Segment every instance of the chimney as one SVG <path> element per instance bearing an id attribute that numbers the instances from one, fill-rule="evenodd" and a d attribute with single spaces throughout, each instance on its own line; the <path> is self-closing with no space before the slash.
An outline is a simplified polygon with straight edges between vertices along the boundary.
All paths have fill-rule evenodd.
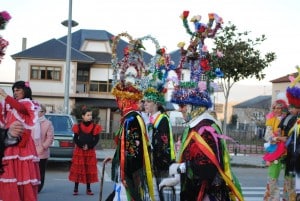
<path id="1" fill-rule="evenodd" d="M 27 44 L 27 38 L 22 38 L 22 50 L 23 52 L 26 48 Z"/>

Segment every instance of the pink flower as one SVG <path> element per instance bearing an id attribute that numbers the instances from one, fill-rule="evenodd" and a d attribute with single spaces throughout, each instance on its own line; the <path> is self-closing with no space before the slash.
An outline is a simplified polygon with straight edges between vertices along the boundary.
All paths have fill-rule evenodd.
<path id="1" fill-rule="evenodd" d="M 218 49 L 216 53 L 218 58 L 221 58 L 225 55 L 220 51 Z"/>
<path id="2" fill-rule="evenodd" d="M 208 52 L 208 48 L 207 45 L 203 45 L 202 50 L 204 52 Z"/>
<path id="3" fill-rule="evenodd" d="M 11 17 L 8 12 L 4 11 L 3 11 L 1 12 L 0 13 L 0 28 L 1 30 L 5 29 L 5 27 L 7 23 L 11 18 Z"/>
<path id="4" fill-rule="evenodd" d="M 0 16 L 2 17 L 5 22 L 6 20 L 6 22 L 10 20 L 11 18 L 10 14 L 6 11 L 2 11 L 1 13 L 0 11 Z"/>
<path id="5" fill-rule="evenodd" d="M 4 39 L 0 36 L 0 49 L 1 51 L 5 49 L 9 44 L 9 42 Z"/>
<path id="6" fill-rule="evenodd" d="M 26 87 L 30 87 L 28 80 L 27 82 L 26 80 L 25 85 Z"/>
<path id="7" fill-rule="evenodd" d="M 207 89 L 206 82 L 205 81 L 201 81 L 198 83 L 198 87 L 200 91 L 205 91 Z"/>
<path id="8" fill-rule="evenodd" d="M 168 143 L 168 139 L 166 135 L 162 135 L 161 138 L 161 139 L 165 145 L 166 144 Z"/>

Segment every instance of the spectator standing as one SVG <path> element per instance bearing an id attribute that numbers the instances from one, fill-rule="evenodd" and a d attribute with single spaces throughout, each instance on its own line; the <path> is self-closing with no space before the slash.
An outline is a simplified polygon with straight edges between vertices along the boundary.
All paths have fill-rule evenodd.
<path id="1" fill-rule="evenodd" d="M 32 133 L 32 137 L 34 141 L 39 159 L 40 159 L 39 164 L 41 180 L 41 184 L 39 185 L 38 192 L 40 192 L 44 186 L 45 174 L 48 159 L 50 156 L 50 146 L 52 145 L 54 138 L 54 129 L 51 121 L 46 118 L 45 115 L 46 111 L 46 107 L 44 105 L 40 105 L 38 108 L 38 119 L 37 124 L 35 128 L 35 132 Z"/>
<path id="2" fill-rule="evenodd" d="M 0 94 L 4 99 L 0 106 L 0 124 L 4 126 L 8 130 L 14 121 L 19 121 L 23 123 L 24 129 L 21 139 L 17 146 L 10 146 L 6 148 L 2 161 L 4 165 L 4 172 L 0 177 L 0 200 L 7 201 L 37 201 L 38 186 L 40 183 L 40 173 L 38 164 L 39 160 L 33 140 L 31 136 L 32 130 L 38 119 L 37 111 L 34 109 L 34 105 L 32 101 L 32 92 L 28 82 L 18 81 L 13 84 L 12 88 L 14 97 L 9 96 L 1 87 L 0 90 Z"/>
<path id="3" fill-rule="evenodd" d="M 69 180 L 75 182 L 73 194 L 74 196 L 78 195 L 78 191 L 79 183 L 86 184 L 86 195 L 93 195 L 91 188 L 91 183 L 98 182 L 98 174 L 96 152 L 95 147 L 99 140 L 99 135 L 103 128 L 100 125 L 93 122 L 92 110 L 83 105 L 82 110 L 82 122 L 73 126 L 74 137 L 75 147 L 73 154 L 72 162 L 69 175 Z"/>

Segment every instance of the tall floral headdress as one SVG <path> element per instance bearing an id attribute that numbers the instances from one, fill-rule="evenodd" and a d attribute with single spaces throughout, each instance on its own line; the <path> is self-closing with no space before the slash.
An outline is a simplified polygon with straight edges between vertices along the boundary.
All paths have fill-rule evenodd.
<path id="1" fill-rule="evenodd" d="M 286 96 L 288 100 L 289 104 L 290 105 L 297 108 L 300 108 L 300 88 L 297 86 L 296 85 L 300 80 L 300 67 L 298 66 L 297 65 L 298 74 L 296 78 L 295 78 L 292 76 L 289 77 L 289 78 L 291 82 L 290 86 L 287 88 L 286 92 Z"/>
<path id="2" fill-rule="evenodd" d="M 141 78 L 145 65 L 142 56 L 141 49 L 143 46 L 140 40 L 135 40 L 127 33 L 122 33 L 113 38 L 112 51 L 112 57 L 113 79 L 113 85 L 112 94 L 116 96 L 116 98 L 120 100 L 125 99 L 136 100 L 140 100 L 142 97 L 142 90 L 140 86 L 140 82 Z M 116 51 L 117 45 L 121 37 L 127 37 L 129 40 L 129 45 L 124 49 L 123 54 L 123 58 L 120 60 L 118 60 Z"/>
<path id="3" fill-rule="evenodd" d="M 211 56 L 208 51 L 208 49 L 204 42 L 206 38 L 213 38 L 217 32 L 223 22 L 222 18 L 217 15 L 212 13 L 208 14 L 209 19 L 208 23 L 200 23 L 201 17 L 202 16 L 198 15 L 193 17 L 190 21 L 194 24 L 194 32 L 191 31 L 188 24 L 188 19 L 189 11 L 184 11 L 181 16 L 184 26 L 187 32 L 191 37 L 187 49 L 184 48 L 185 44 L 184 42 L 177 43 L 181 51 L 181 56 L 179 64 L 177 68 L 177 72 L 179 79 L 181 76 L 182 67 L 188 65 L 190 72 L 190 76 L 189 81 L 184 81 L 180 82 L 179 86 L 175 89 L 172 95 L 171 102 L 183 105 L 187 104 L 209 108 L 213 105 L 209 93 L 214 85 L 211 82 L 214 78 L 223 76 L 223 74 L 219 68 L 215 68 L 210 65 L 210 60 Z M 218 56 L 222 56 L 220 52 L 218 52 Z"/>
<path id="4" fill-rule="evenodd" d="M 6 25 L 11 18 L 10 14 L 6 11 L 2 11 L 1 13 L 0 11 L 0 30 L 1 30 L 5 29 Z M 4 55 L 5 55 L 5 51 L 7 47 L 9 44 L 8 40 L 7 42 L 0 34 L 0 64 L 1 62 L 1 61 Z"/>
<path id="5" fill-rule="evenodd" d="M 156 53 L 154 57 L 152 58 L 150 63 L 147 66 L 145 74 L 142 80 L 142 85 L 144 89 L 144 99 L 146 100 L 150 100 L 156 102 L 156 103 L 165 104 L 165 95 L 167 91 L 167 87 L 166 85 L 170 79 L 174 79 L 175 82 L 177 78 L 177 76 L 175 80 L 174 78 L 169 78 L 169 71 L 175 69 L 174 63 L 171 59 L 169 53 L 168 55 L 165 48 L 161 48 L 157 40 L 153 37 L 149 35 L 144 37 L 140 38 L 140 40 L 151 40 L 154 44 L 156 49 Z"/>

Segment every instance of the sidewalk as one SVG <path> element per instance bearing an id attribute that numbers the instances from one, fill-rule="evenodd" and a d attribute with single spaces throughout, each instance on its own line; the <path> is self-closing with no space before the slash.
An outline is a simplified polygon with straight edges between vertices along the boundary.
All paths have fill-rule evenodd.
<path id="1" fill-rule="evenodd" d="M 263 162 L 262 155 L 256 154 L 251 155 L 237 154 L 238 155 L 231 154 L 231 166 L 236 167 L 257 167 L 261 168 L 265 167 L 264 163 Z M 103 160 L 107 157 L 111 157 L 112 158 L 115 152 L 115 149 L 99 149 L 101 150 L 96 150 L 96 155 L 98 160 Z"/>
<path id="2" fill-rule="evenodd" d="M 240 167 L 257 167 L 262 168 L 266 167 L 264 162 L 262 158 L 264 156 L 261 154 L 249 154 L 243 155 L 245 154 L 241 154 L 233 155 L 235 154 L 230 154 L 231 158 L 231 166 Z"/>

